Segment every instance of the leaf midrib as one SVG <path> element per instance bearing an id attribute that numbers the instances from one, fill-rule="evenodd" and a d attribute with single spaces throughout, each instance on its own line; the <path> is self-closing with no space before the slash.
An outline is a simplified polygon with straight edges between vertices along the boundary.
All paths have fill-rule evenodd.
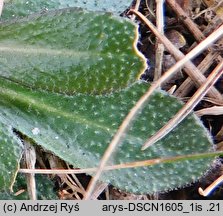
<path id="1" fill-rule="evenodd" d="M 44 48 L 37 45 L 38 46 L 32 46 L 24 44 L 23 43 L 24 47 L 21 47 L 21 45 L 13 44 L 8 46 L 4 44 L 3 47 L 0 43 L 0 52 L 18 53 L 29 54 L 43 54 L 55 56 L 55 55 L 62 56 L 69 56 L 67 57 L 73 56 L 78 57 L 87 56 L 96 57 L 101 56 L 109 58 L 111 58 L 109 55 L 111 53 L 102 50 L 92 49 L 88 49 L 88 51 L 81 50 L 67 49 L 61 48 L 57 49 L 53 48 Z M 126 52 L 123 52 L 119 54 L 117 53 L 114 54 L 116 55 L 112 55 L 112 60 L 113 59 L 120 59 L 120 55 L 122 57 L 126 55 L 127 55 L 127 49 Z M 130 51 L 129 49 L 128 52 Z"/>
<path id="2" fill-rule="evenodd" d="M 34 99 L 30 97 L 25 94 L 22 94 L 9 89 L 7 89 L 0 87 L 0 94 L 3 95 L 4 95 L 9 98 L 14 98 L 12 99 L 21 102 L 19 103 L 30 104 L 43 112 L 47 112 L 62 116 L 70 120 L 72 119 L 72 120 L 81 124 L 88 125 L 110 133 L 110 134 L 114 134 L 115 132 L 115 130 L 108 127 L 97 122 L 84 118 L 84 116 L 80 116 L 64 111 L 58 109 L 52 106 L 41 103 L 41 100 L 37 101 Z"/>
<path id="3" fill-rule="evenodd" d="M 45 48 L 35 47 L 33 48 L 29 46 L 30 47 L 25 48 L 21 47 L 15 47 L 14 45 L 12 46 L 0 46 L 0 52 L 14 52 L 28 54 L 43 54 L 56 55 L 73 56 L 83 56 L 90 55 L 88 54 L 92 52 L 81 51 L 77 51 L 66 49 L 58 49 L 60 50 L 54 49 Z"/>

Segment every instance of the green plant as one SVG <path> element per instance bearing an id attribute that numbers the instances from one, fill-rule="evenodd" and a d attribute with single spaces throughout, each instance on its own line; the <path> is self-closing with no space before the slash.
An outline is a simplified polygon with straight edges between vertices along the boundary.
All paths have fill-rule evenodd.
<path id="1" fill-rule="evenodd" d="M 76 167 L 84 168 L 97 166 L 102 155 L 122 121 L 131 108 L 147 89 L 149 84 L 137 80 L 146 67 L 145 58 L 137 51 L 136 42 L 138 38 L 137 26 L 126 19 L 103 12 L 92 12 L 71 8 L 37 14 L 17 20 L 11 20 L 0 24 L 0 103 L 1 141 L 0 145 L 3 152 L 13 152 L 7 163 L 1 159 L 1 165 L 7 167 L 1 170 L 0 181 L 1 189 L 9 188 L 13 184 L 22 149 L 21 142 L 12 131 L 13 128 L 32 139 L 36 144 L 40 145 Z M 147 167 L 131 168 L 106 172 L 102 175 L 101 180 L 111 183 L 120 188 L 135 193 L 150 193 L 167 190 L 182 186 L 198 179 L 208 168 L 213 160 L 213 155 L 188 158 L 186 155 L 210 152 L 212 151 L 212 142 L 205 128 L 195 116 L 191 115 L 166 137 L 145 151 L 140 150 L 145 140 L 160 128 L 182 107 L 182 103 L 175 98 L 157 90 L 133 123 L 125 138 L 113 154 L 110 165 L 159 158 L 166 158 L 185 155 L 181 160 L 171 160 L 166 163 L 161 162 Z M 9 139 L 12 146 L 6 144 Z M 7 136 L 6 141 L 3 136 Z M 12 172 L 8 175 L 8 170 Z"/>
<path id="2" fill-rule="evenodd" d="M 124 11 L 132 2 L 132 0 L 112 0 L 114 1 L 108 0 L 73 0 L 37 0 L 39 1 L 33 0 L 5 0 L 5 4 L 3 13 L 1 18 L 4 20 L 12 19 L 13 18 L 24 17 L 33 13 L 38 12 L 45 12 L 49 10 L 60 9 L 71 7 L 77 7 L 91 11 L 98 11 L 111 12 L 118 15 Z"/>

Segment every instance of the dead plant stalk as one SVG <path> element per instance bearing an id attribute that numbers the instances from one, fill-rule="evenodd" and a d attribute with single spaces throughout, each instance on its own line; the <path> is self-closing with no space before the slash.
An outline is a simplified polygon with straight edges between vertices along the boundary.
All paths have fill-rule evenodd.
<path id="1" fill-rule="evenodd" d="M 157 37 L 156 45 L 155 62 L 154 80 L 155 81 L 159 79 L 161 77 L 162 73 L 162 66 L 164 50 L 164 45 L 160 42 L 158 38 Z M 162 35 L 164 32 L 164 0 L 156 0 L 156 25 L 158 30 Z"/>
<path id="2" fill-rule="evenodd" d="M 210 185 L 204 190 L 200 187 L 198 190 L 200 195 L 205 196 L 211 195 L 210 194 L 217 186 L 223 182 L 223 175 L 221 176 L 217 179 Z"/>
<path id="3" fill-rule="evenodd" d="M 122 164 L 118 164 L 104 167 L 104 171 L 107 171 L 119 169 L 133 168 L 140 167 L 149 166 L 161 163 L 169 163 L 169 162 L 185 160 L 191 159 L 191 160 L 199 158 L 215 157 L 223 154 L 223 151 L 217 151 L 213 152 L 210 152 L 200 153 L 185 155 L 176 156 L 165 158 L 156 158 L 147 160 L 131 162 Z M 66 174 L 75 174 L 88 173 L 92 173 L 97 171 L 97 167 L 93 167 L 95 168 L 77 169 L 19 169 L 20 174 L 21 173 L 38 174 L 59 174 L 57 175 Z"/>
<path id="4" fill-rule="evenodd" d="M 193 49 L 186 55 L 185 55 L 172 44 L 164 35 L 159 33 L 159 32 L 153 24 L 141 13 L 135 10 L 131 10 L 129 11 L 137 15 L 150 29 L 155 35 L 164 45 L 169 52 L 174 56 L 174 58 L 180 62 L 180 66 L 176 71 L 169 73 L 170 69 L 156 82 L 160 82 L 158 86 L 165 81 L 173 76 L 175 72 L 179 69 L 185 64 L 185 71 L 188 75 L 199 88 L 203 83 L 207 82 L 206 81 L 206 77 L 197 69 L 197 67 L 189 60 L 193 58 L 205 49 L 207 49 L 209 45 L 213 43 L 223 35 L 223 25 L 221 26 L 204 40 L 197 46 Z M 212 87 L 209 92 L 210 97 L 215 98 L 223 102 L 223 98 L 216 88 Z M 185 59 L 182 61 L 180 60 Z M 178 63 L 177 61 L 176 66 Z M 187 56 L 186 58 L 184 57 Z"/>
<path id="5" fill-rule="evenodd" d="M 199 42 L 203 41 L 205 39 L 205 35 L 191 19 L 188 15 L 180 6 L 176 1 L 172 0 L 166 0 L 167 3 L 182 21 L 189 30 L 196 40 Z M 205 72 L 214 61 L 215 59 L 220 58 L 219 62 L 223 60 L 222 59 L 219 52 L 211 48 L 210 47 L 210 52 L 200 64 L 199 63 L 198 69 L 203 75 Z M 178 97 L 182 97 L 186 96 L 193 87 L 194 86 L 192 81 L 189 76 L 180 86 L 176 91 L 174 95 Z M 195 42 L 190 48 L 190 50 L 195 47 L 198 44 Z M 222 43 L 222 40 L 220 40 L 216 43 Z M 208 27 L 204 30 L 208 30 L 209 27 Z"/>
<path id="6" fill-rule="evenodd" d="M 212 107 L 206 108 L 199 110 L 195 112 L 197 116 L 210 115 L 223 115 L 223 106 L 214 106 Z"/>
<path id="7" fill-rule="evenodd" d="M 213 71 L 209 76 L 207 79 L 206 83 L 204 83 L 188 101 L 180 111 L 163 127 L 160 130 L 147 140 L 147 141 L 143 146 L 142 150 L 144 150 L 165 136 L 171 131 L 181 122 L 190 114 L 194 107 L 198 104 L 208 91 L 215 83 L 220 77 L 223 73 L 223 62 L 221 62 Z"/>

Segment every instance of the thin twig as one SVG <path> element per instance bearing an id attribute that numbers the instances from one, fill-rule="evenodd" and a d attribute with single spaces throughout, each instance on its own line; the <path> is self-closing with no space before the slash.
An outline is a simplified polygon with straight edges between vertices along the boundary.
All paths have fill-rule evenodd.
<path id="1" fill-rule="evenodd" d="M 134 6 L 134 9 L 138 11 L 141 3 L 141 0 L 136 0 L 136 2 Z M 131 18 L 131 20 L 133 20 L 134 21 L 136 17 L 134 14 Z"/>
<path id="2" fill-rule="evenodd" d="M 151 10 L 150 6 L 152 6 L 153 6 L 154 2 L 150 0 L 149 0 L 146 0 L 145 3 L 146 3 L 146 7 L 151 15 L 151 16 L 155 18 L 155 15 L 153 11 L 153 7 Z M 150 5 L 149 6 L 148 2 L 149 1 Z"/>
<path id="3" fill-rule="evenodd" d="M 27 191 L 25 189 L 21 189 L 13 194 L 15 195 L 13 196 L 18 196 Z"/>
<path id="4" fill-rule="evenodd" d="M 109 187 L 105 188 L 105 200 L 110 200 L 110 196 Z"/>
<path id="5" fill-rule="evenodd" d="M 69 175 L 64 175 L 64 179 L 63 177 L 62 181 L 67 184 L 68 188 L 71 189 L 74 193 L 76 192 L 78 192 L 82 194 L 86 191 L 83 189 L 83 190 L 77 186 L 77 185 Z"/>
<path id="6" fill-rule="evenodd" d="M 176 156 L 169 157 L 167 158 L 158 158 L 140 161 L 130 162 L 129 163 L 113 165 L 104 167 L 104 170 L 107 171 L 119 169 L 123 169 L 140 167 L 151 166 L 156 164 L 165 163 L 169 163 L 177 161 L 190 160 L 194 160 L 198 158 L 208 158 L 223 155 L 223 151 L 216 151 L 212 152 L 209 152 L 192 154 Z M 97 171 L 97 167 L 93 168 L 79 169 L 67 169 L 69 170 L 63 169 L 19 169 L 19 172 L 21 173 L 48 174 L 73 174 L 90 173 L 95 172 Z"/>
<path id="7" fill-rule="evenodd" d="M 204 190 L 200 187 L 198 190 L 199 194 L 203 196 L 207 196 L 211 194 L 211 193 L 216 187 L 222 183 L 223 183 L 223 175 L 221 176 L 210 185 Z"/>
<path id="8" fill-rule="evenodd" d="M 201 30 L 196 26 L 194 26 L 194 31 L 199 32 L 200 32 L 199 35 L 201 35 L 201 34 L 205 37 L 209 35 L 212 32 L 218 28 L 222 25 L 223 20 L 221 16 L 216 15 L 205 28 L 201 33 Z M 191 45 L 188 51 L 189 51 L 194 48 L 197 44 L 197 43 L 202 41 L 202 39 L 198 40 L 196 37 L 197 42 L 196 43 L 196 41 Z M 216 50 L 211 47 L 207 50 L 209 51 L 214 50 L 214 51 Z M 222 39 L 221 39 L 216 43 L 222 44 Z"/>
<path id="9" fill-rule="evenodd" d="M 156 88 L 163 82 L 170 78 L 174 73 L 176 71 L 180 68 L 189 60 L 195 56 L 209 45 L 219 38 L 223 33 L 223 25 L 221 26 L 208 37 L 203 41 L 201 43 L 185 56 L 177 49 L 174 46 L 167 38 L 162 35 L 159 34 L 159 33 L 150 21 L 145 18 L 141 13 L 133 10 L 131 10 L 131 12 L 136 13 L 154 33 L 158 38 L 165 44 L 166 48 L 173 48 L 182 58 L 171 68 L 165 73 L 163 75 L 158 81 L 153 83 L 151 87 L 151 91 L 147 94 L 150 96 L 155 88 Z M 222 101 L 222 96 L 216 89 L 217 93 L 218 97 L 218 100 L 220 96 L 220 101 Z M 193 68 L 195 72 L 197 68 L 191 63 L 193 66 Z M 205 79 L 203 83 L 205 83 L 206 79 L 203 75 L 204 79 Z M 200 76 L 198 79 L 198 77 L 195 79 L 201 80 Z M 197 73 L 197 72 L 195 74 L 199 75 Z M 212 90 L 214 90 L 213 87 Z"/>
<path id="10" fill-rule="evenodd" d="M 198 42 L 200 42 L 204 40 L 205 39 L 205 35 L 191 19 L 188 15 L 179 5 L 176 1 L 172 0 L 166 0 L 166 1 L 173 10 L 187 27 L 193 35 Z M 178 97 L 183 97 L 187 95 L 193 87 L 193 81 L 192 83 L 190 77 L 188 77 L 181 85 L 176 91 L 174 95 Z M 214 62 L 212 60 L 212 58 L 217 58 L 218 55 L 221 59 L 221 57 L 218 52 L 210 48 L 211 53 L 208 54 L 208 55 L 201 64 L 197 67 L 199 71 L 203 74 L 204 74 L 207 69 L 208 65 L 207 62 L 204 61 L 209 60 L 210 63 Z M 190 50 L 191 49 L 196 46 L 196 43 L 195 43 L 191 46 Z M 222 44 L 222 40 L 221 40 L 217 42 Z M 217 29 L 217 24 L 216 27 Z M 209 58 L 210 56 L 210 60 Z"/>
<path id="11" fill-rule="evenodd" d="M 178 65 L 177 71 L 179 69 L 185 64 L 185 71 L 191 78 L 198 87 L 199 87 L 204 83 L 206 82 L 206 77 L 202 74 L 200 72 L 197 68 L 190 60 L 201 52 L 223 35 L 223 25 L 222 25 L 215 31 L 211 34 L 196 47 L 190 51 L 187 55 L 185 55 L 172 44 L 164 35 L 160 34 L 158 30 L 156 28 L 143 14 L 139 12 L 134 10 L 129 11 L 135 14 L 146 24 L 155 35 L 165 46 L 168 51 L 173 55 L 175 59 L 179 61 L 180 63 L 177 62 L 175 66 Z M 216 98 L 222 102 L 223 98 L 216 88 L 212 87 L 209 92 L 210 97 Z M 163 82 L 170 78 L 173 75 L 172 71 L 167 77 L 166 72 L 161 79 L 163 79 L 162 83 Z M 180 61 L 184 58 L 183 62 Z M 158 86 L 162 84 L 160 82 Z M 184 57 L 187 56 L 187 58 Z"/>
<path id="12" fill-rule="evenodd" d="M 177 87 L 178 86 L 174 85 L 167 91 L 170 95 L 174 95 L 173 94 L 175 91 Z"/>
<path id="13" fill-rule="evenodd" d="M 196 115 L 200 117 L 200 116 L 207 115 L 223 115 L 223 106 L 212 106 L 214 107 L 206 108 L 202 109 L 195 112 Z"/>
<path id="14" fill-rule="evenodd" d="M 205 37 L 201 31 L 198 29 L 196 24 L 192 21 L 188 15 L 180 6 L 177 2 L 178 1 L 172 0 L 166 0 L 167 4 L 171 7 L 172 10 L 176 12 L 176 13 L 179 17 L 184 23 L 193 35 L 197 41 L 201 42 L 201 41 L 205 39 Z"/>
<path id="15" fill-rule="evenodd" d="M 206 97 L 202 98 L 202 101 L 205 101 L 218 106 L 223 106 L 223 102 L 220 102 L 212 98 Z M 186 102 L 191 98 L 189 97 L 185 97 L 180 99 L 183 101 Z"/>
<path id="16" fill-rule="evenodd" d="M 204 10 L 203 10 L 195 16 L 194 15 L 193 19 L 196 19 L 204 13 L 211 11 L 215 11 L 217 9 L 222 5 L 223 1 L 223 0 L 222 0 L 218 2 L 214 1 L 214 4 L 206 9 Z"/>
<path id="17" fill-rule="evenodd" d="M 23 144 L 24 142 L 24 163 L 26 167 L 27 168 L 33 170 L 35 169 L 36 158 L 36 154 L 34 146 L 31 144 L 30 143 L 28 140 L 24 139 Z M 29 196 L 31 200 L 35 200 L 37 199 L 36 188 L 35 174 L 31 173 L 30 174 L 26 174 L 27 184 L 27 188 Z"/>
<path id="18" fill-rule="evenodd" d="M 108 187 L 108 183 L 99 182 L 98 184 L 97 182 L 97 185 L 95 189 L 90 198 L 92 200 L 97 200 L 100 195 L 103 191 L 106 191 L 104 190 Z"/>
<path id="19" fill-rule="evenodd" d="M 178 113 L 164 126 L 156 133 L 146 141 L 147 142 L 143 145 L 142 150 L 144 150 L 165 136 L 171 131 L 181 122 L 186 118 L 205 95 L 208 91 L 215 83 L 220 77 L 223 73 L 223 62 L 221 62 L 213 71 L 208 77 L 206 83 L 203 84 L 190 99 Z"/>
<path id="20" fill-rule="evenodd" d="M 71 175 L 75 182 L 77 186 L 81 189 L 82 193 L 84 192 L 82 191 L 86 191 L 85 190 L 83 186 L 79 180 L 76 175 L 72 174 Z M 69 165 L 66 163 L 68 169 L 70 169 Z"/>
<path id="21" fill-rule="evenodd" d="M 207 71 L 207 70 L 213 63 L 217 58 L 219 56 L 219 52 L 215 51 L 211 51 L 202 61 L 197 67 L 199 71 L 203 74 Z M 191 91 L 194 86 L 194 85 L 190 77 L 188 77 L 179 87 L 175 92 L 174 95 L 177 97 L 185 97 Z M 223 100 L 222 101 L 223 103 Z"/>
<path id="22" fill-rule="evenodd" d="M 154 80 L 155 81 L 159 79 L 162 75 L 162 66 L 164 50 L 164 46 L 157 38 L 156 43 L 155 63 Z M 156 0 L 156 22 L 157 30 L 161 33 L 159 34 L 164 34 L 164 0 Z"/>

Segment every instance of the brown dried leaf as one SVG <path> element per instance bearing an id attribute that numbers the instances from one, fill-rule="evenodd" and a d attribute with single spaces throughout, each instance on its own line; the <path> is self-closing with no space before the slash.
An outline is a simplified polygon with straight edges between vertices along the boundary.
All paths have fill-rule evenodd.
<path id="1" fill-rule="evenodd" d="M 175 47 L 179 49 L 180 48 L 181 48 L 186 45 L 186 41 L 183 35 L 179 32 L 175 30 L 171 30 L 167 32 L 166 31 L 166 35 L 169 40 L 175 45 Z"/>

